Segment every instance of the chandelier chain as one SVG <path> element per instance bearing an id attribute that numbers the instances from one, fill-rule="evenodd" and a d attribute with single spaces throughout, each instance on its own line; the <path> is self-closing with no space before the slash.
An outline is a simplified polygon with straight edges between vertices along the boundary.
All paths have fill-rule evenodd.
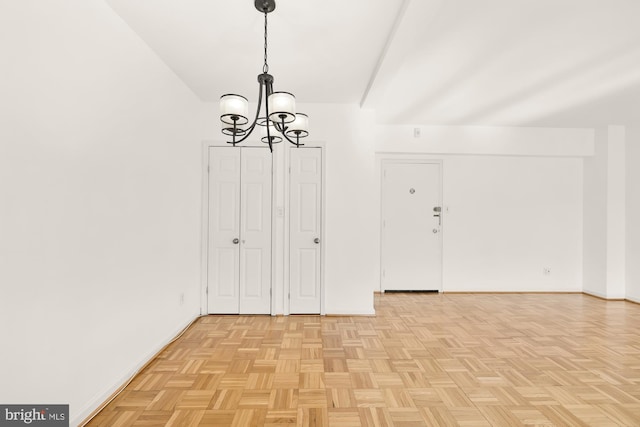
<path id="1" fill-rule="evenodd" d="M 264 17 L 264 48 L 264 58 L 263 73 L 268 73 L 269 69 L 268 63 L 267 60 L 267 54 L 268 40 L 267 35 L 268 37 L 267 28 L 267 13 L 265 10 Z"/>

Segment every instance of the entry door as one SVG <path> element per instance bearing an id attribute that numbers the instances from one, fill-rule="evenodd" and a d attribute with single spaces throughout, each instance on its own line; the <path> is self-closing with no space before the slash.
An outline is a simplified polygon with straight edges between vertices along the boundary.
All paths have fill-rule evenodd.
<path id="1" fill-rule="evenodd" d="M 442 278 L 441 212 L 441 176 L 439 163 L 415 163 L 383 162 L 382 169 L 382 269 L 381 273 L 382 291 L 411 291 L 440 290 Z"/>
<path id="2" fill-rule="evenodd" d="M 208 254 L 208 312 L 214 314 L 269 314 L 271 310 L 271 212 L 272 158 L 269 151 L 261 148 L 243 147 L 210 147 L 209 152 L 209 231 Z"/>
<path id="3" fill-rule="evenodd" d="M 321 260 L 322 233 L 321 229 L 322 219 L 322 155 L 321 148 L 291 148 L 290 153 L 290 297 L 290 314 L 321 314 L 321 281 L 322 277 Z"/>

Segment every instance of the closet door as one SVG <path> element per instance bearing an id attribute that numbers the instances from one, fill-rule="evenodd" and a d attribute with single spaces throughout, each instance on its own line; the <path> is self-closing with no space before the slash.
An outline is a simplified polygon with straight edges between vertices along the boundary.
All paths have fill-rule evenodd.
<path id="1" fill-rule="evenodd" d="M 239 314 L 269 314 L 271 309 L 271 211 L 272 155 L 268 149 L 247 147 L 241 149 L 241 181 L 240 228 L 240 272 L 239 279 L 240 299 Z"/>
<path id="2" fill-rule="evenodd" d="M 290 190 L 290 314 L 320 314 L 321 310 L 322 275 L 321 259 L 322 233 L 322 155 L 321 148 L 297 148 L 291 149 Z"/>
<path id="3" fill-rule="evenodd" d="M 209 191 L 208 282 L 208 313 L 213 314 L 269 314 L 271 310 L 271 210 L 272 158 L 270 152 L 264 148 L 238 147 L 210 147 L 209 152 Z"/>
<path id="4" fill-rule="evenodd" d="M 240 272 L 239 240 L 240 233 L 240 150 L 223 147 L 210 147 L 209 152 L 209 187 L 208 210 L 209 214 L 208 259 L 208 312 L 212 314 L 239 314 L 240 302 L 239 294 Z"/>

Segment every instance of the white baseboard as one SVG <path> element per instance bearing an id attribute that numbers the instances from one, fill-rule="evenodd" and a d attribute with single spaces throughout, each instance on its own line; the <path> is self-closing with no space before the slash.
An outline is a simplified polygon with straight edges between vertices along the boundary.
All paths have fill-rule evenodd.
<path id="1" fill-rule="evenodd" d="M 627 300 L 635 303 L 640 304 L 640 297 L 631 296 L 627 296 L 626 298 Z"/>
<path id="2" fill-rule="evenodd" d="M 600 292 L 588 290 L 583 290 L 582 292 L 585 294 L 599 298 L 604 299 L 608 299 L 608 296 L 605 294 Z"/>
<path id="3" fill-rule="evenodd" d="M 347 312 L 329 312 L 325 314 L 328 317 L 334 317 L 355 316 L 375 316 L 375 310 L 367 311 L 369 310 L 357 311 L 350 310 Z"/>
<path id="4" fill-rule="evenodd" d="M 122 375 L 113 385 L 103 392 L 98 394 L 91 399 L 80 412 L 75 414 L 70 420 L 70 426 L 79 426 L 95 411 L 99 408 L 117 392 L 123 385 L 128 383 L 136 374 L 166 346 L 170 343 L 200 316 L 196 316 L 183 324 L 175 330 L 164 340 L 148 352 L 146 356 L 144 357 L 127 372 Z"/>
<path id="5" fill-rule="evenodd" d="M 600 292 L 596 292 L 587 290 L 583 290 L 582 294 L 583 293 L 587 295 L 593 296 L 601 299 L 608 300 L 616 301 L 628 299 L 626 300 L 632 300 L 631 298 L 627 297 L 624 295 L 607 295 Z"/>
<path id="6" fill-rule="evenodd" d="M 454 294 L 458 293 L 471 294 L 555 294 L 553 293 L 562 294 L 579 294 L 584 292 L 580 289 L 571 288 L 549 289 L 528 289 L 530 288 L 514 290 L 498 289 L 489 288 L 480 290 L 480 289 L 457 288 L 455 289 L 446 289 L 440 292 L 446 294 Z"/>

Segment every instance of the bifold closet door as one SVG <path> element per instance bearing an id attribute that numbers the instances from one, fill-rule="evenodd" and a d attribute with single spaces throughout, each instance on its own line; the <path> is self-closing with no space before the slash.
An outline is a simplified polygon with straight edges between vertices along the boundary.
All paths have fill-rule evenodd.
<path id="1" fill-rule="evenodd" d="M 269 314 L 271 310 L 271 221 L 272 179 L 272 154 L 268 149 L 246 147 L 241 149 L 240 246 L 240 314 Z"/>
<path id="2" fill-rule="evenodd" d="M 208 257 L 208 311 L 212 314 L 238 314 L 240 309 L 239 287 L 240 259 L 239 247 L 240 225 L 240 149 L 210 147 L 209 152 L 209 185 L 208 212 L 209 216 Z"/>
<path id="3" fill-rule="evenodd" d="M 212 314 L 269 314 L 271 310 L 271 206 L 272 158 L 268 149 L 245 147 L 210 147 L 209 152 L 209 203 L 208 270 L 208 312 Z"/>

